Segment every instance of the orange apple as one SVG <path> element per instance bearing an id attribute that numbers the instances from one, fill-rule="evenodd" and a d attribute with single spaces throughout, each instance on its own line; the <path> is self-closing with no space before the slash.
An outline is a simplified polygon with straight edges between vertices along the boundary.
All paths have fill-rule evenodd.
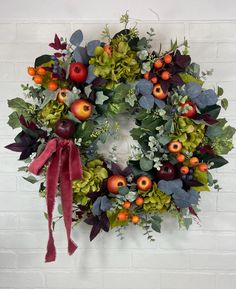
<path id="1" fill-rule="evenodd" d="M 137 180 L 137 186 L 139 190 L 147 191 L 152 187 L 152 183 L 151 179 L 147 176 L 140 176 Z"/>
<path id="2" fill-rule="evenodd" d="M 114 194 L 118 194 L 118 191 L 119 187 L 126 186 L 127 184 L 127 182 L 124 176 L 120 175 L 114 175 L 110 177 L 109 176 L 107 183 L 107 187 L 109 192 Z"/>
<path id="3" fill-rule="evenodd" d="M 65 94 L 69 91 L 65 88 L 62 89 L 61 88 L 57 95 L 57 101 L 60 103 L 64 103 L 65 99 L 67 98 L 67 94 Z"/>
<path id="4" fill-rule="evenodd" d="M 164 92 L 162 89 L 160 84 L 159 83 L 157 84 L 153 87 L 153 93 L 154 97 L 161 100 L 166 98 L 167 96 L 167 92 Z"/>
<path id="5" fill-rule="evenodd" d="M 80 121 L 86 120 L 91 116 L 92 112 L 92 104 L 86 100 L 84 99 L 78 99 L 73 102 L 70 108 L 71 111 L 77 119 L 82 120 Z"/>

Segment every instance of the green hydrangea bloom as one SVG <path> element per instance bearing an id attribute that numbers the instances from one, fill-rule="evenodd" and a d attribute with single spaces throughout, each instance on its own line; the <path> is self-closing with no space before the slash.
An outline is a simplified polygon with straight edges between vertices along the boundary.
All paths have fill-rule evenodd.
<path id="1" fill-rule="evenodd" d="M 144 199 L 144 203 L 143 208 L 145 212 L 164 212 L 168 210 L 170 206 L 171 202 L 171 197 L 163 192 L 159 189 L 156 183 L 154 183 L 151 190 L 148 192 L 141 191 L 140 194 Z"/>
<path id="2" fill-rule="evenodd" d="M 203 124 L 197 124 L 193 122 L 190 118 L 186 117 L 177 117 L 174 122 L 175 127 L 174 128 L 174 134 L 171 136 L 172 140 L 176 141 L 180 141 L 182 144 L 184 149 L 189 152 L 194 152 L 196 148 L 199 144 L 203 142 L 204 137 L 205 133 L 205 125 Z"/>
<path id="3" fill-rule="evenodd" d="M 111 83 L 117 83 L 121 78 L 127 80 L 127 82 L 131 82 L 135 80 L 140 73 L 141 69 L 140 65 L 137 60 L 137 53 L 131 49 L 127 42 L 122 41 L 118 41 L 115 38 L 112 42 L 112 51 L 111 55 L 104 51 L 103 47 L 99 46 L 95 48 L 94 55 L 95 56 L 90 59 L 89 63 L 94 66 L 93 72 L 96 76 L 111 80 Z"/>
<path id="4" fill-rule="evenodd" d="M 98 159 L 94 159 L 96 160 L 89 161 L 83 169 L 83 178 L 79 180 L 74 181 L 72 187 L 74 194 L 73 193 L 74 201 L 75 203 L 79 204 L 84 205 L 88 204 L 89 200 L 91 199 L 87 197 L 87 193 L 97 192 L 99 191 L 103 182 L 107 177 L 108 179 L 108 172 L 103 166 L 103 161 L 102 161 Z"/>
<path id="5" fill-rule="evenodd" d="M 52 100 L 46 104 L 41 111 L 40 111 L 38 116 L 41 121 L 46 124 L 50 127 L 53 127 L 60 118 L 61 120 L 63 109 L 64 111 L 64 104 L 60 103 L 59 102 L 55 100 Z"/>

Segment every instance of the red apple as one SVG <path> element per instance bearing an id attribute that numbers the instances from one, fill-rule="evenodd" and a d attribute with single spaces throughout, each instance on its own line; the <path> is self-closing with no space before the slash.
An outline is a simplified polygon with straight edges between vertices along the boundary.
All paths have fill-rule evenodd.
<path id="1" fill-rule="evenodd" d="M 197 113 L 196 109 L 196 105 L 193 103 L 189 101 L 184 102 L 186 103 L 180 105 L 183 110 L 185 106 L 188 105 L 190 106 L 189 110 L 185 113 L 184 113 L 181 115 L 189 118 L 191 118 Z"/>
<path id="2" fill-rule="evenodd" d="M 147 176 L 140 176 L 137 180 L 136 182 L 137 184 L 138 189 L 141 190 L 146 191 L 150 190 L 151 186 L 152 188 L 152 183 L 151 179 Z"/>
<path id="3" fill-rule="evenodd" d="M 62 138 L 68 139 L 72 137 L 75 132 L 76 128 L 76 127 L 75 123 L 72 120 L 66 119 L 62 120 L 59 120 L 56 124 L 54 130 L 57 135 Z"/>
<path id="4" fill-rule="evenodd" d="M 107 183 L 107 187 L 109 192 L 114 194 L 118 194 L 118 191 L 119 187 L 124 186 L 128 185 L 127 184 L 127 182 L 124 176 L 120 175 L 114 175 L 110 177 L 109 176 Z"/>
<path id="5" fill-rule="evenodd" d="M 75 115 L 75 117 L 82 121 L 87 119 L 91 116 L 92 112 L 92 104 L 86 100 L 84 99 L 76 99 L 72 104 L 70 108 L 71 112 Z"/>
<path id="6" fill-rule="evenodd" d="M 86 80 L 88 72 L 87 69 L 87 67 L 83 64 L 79 62 L 75 62 L 77 63 L 72 63 L 70 66 L 70 72 L 69 70 L 70 79 L 74 81 L 79 83 L 83 83 Z"/>
<path id="7" fill-rule="evenodd" d="M 157 177 L 163 180 L 171 180 L 175 178 L 176 173 L 175 168 L 170 162 L 166 162 L 165 164 L 164 162 L 160 169 L 161 170 L 157 171 Z"/>

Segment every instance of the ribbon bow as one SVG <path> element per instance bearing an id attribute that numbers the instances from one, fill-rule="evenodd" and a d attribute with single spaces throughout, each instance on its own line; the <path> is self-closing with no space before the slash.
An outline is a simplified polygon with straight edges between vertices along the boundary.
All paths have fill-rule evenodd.
<path id="1" fill-rule="evenodd" d="M 46 179 L 46 195 L 48 219 L 48 223 L 49 237 L 47 247 L 47 251 L 45 259 L 46 262 L 51 262 L 56 260 L 56 250 L 52 230 L 52 225 L 53 211 L 58 184 L 60 182 L 62 208 L 68 243 L 68 252 L 71 256 L 77 248 L 77 246 L 71 238 L 72 212 L 72 181 L 78 179 L 82 178 L 82 168 L 79 150 L 72 140 L 65 140 L 58 138 L 54 138 L 49 141 L 41 154 L 30 163 L 28 170 L 35 175 L 39 175 L 44 165 L 49 163 Z"/>

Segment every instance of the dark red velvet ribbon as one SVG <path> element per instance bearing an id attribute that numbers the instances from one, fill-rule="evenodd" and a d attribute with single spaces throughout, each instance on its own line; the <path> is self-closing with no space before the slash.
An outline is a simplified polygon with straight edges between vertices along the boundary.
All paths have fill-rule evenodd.
<path id="1" fill-rule="evenodd" d="M 60 184 L 60 190 L 64 221 L 68 243 L 68 252 L 71 256 L 77 248 L 77 246 L 71 238 L 72 214 L 72 203 L 73 199 L 72 186 L 72 181 L 78 179 L 82 178 L 82 168 L 79 150 L 72 140 L 66 140 L 58 138 L 54 138 L 49 141 L 41 154 L 32 161 L 28 168 L 31 173 L 39 175 L 45 164 L 48 164 L 46 179 L 46 197 L 47 203 L 48 223 L 49 237 L 47 247 L 47 251 L 45 259 L 46 262 L 51 262 L 56 260 L 56 249 L 54 243 L 52 228 L 53 211 L 54 207 L 58 183 Z"/>

